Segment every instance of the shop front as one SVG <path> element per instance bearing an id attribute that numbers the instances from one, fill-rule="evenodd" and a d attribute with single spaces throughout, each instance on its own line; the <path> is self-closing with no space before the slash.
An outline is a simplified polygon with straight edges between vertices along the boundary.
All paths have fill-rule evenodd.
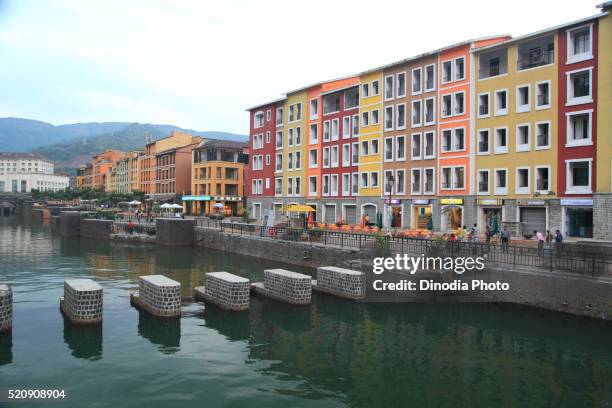
<path id="1" fill-rule="evenodd" d="M 504 212 L 503 214 L 503 200 L 499 199 L 478 199 L 477 202 L 479 214 L 478 215 L 478 225 L 484 233 L 487 226 L 488 226 L 494 235 L 501 230 Z"/>
<path id="2" fill-rule="evenodd" d="M 441 231 L 453 231 L 462 226 L 463 224 L 463 208 L 464 200 L 460 198 L 444 198 L 440 199 L 441 209 Z"/>
<path id="3" fill-rule="evenodd" d="M 520 233 L 524 236 L 529 236 L 533 235 L 533 230 L 545 234 L 548 227 L 547 216 L 548 216 L 547 207 L 547 200 L 517 200 L 518 214 L 518 220 L 520 223 Z"/>
<path id="4" fill-rule="evenodd" d="M 210 200 L 205 203 L 205 207 L 204 214 L 214 214 L 228 216 L 238 216 L 238 211 L 243 205 L 243 201 L 242 197 L 234 196 L 212 196 Z"/>
<path id="5" fill-rule="evenodd" d="M 386 209 L 386 216 L 384 221 L 383 226 L 391 228 L 401 228 L 403 224 L 403 208 L 402 204 L 401 199 L 385 199 Z"/>
<path id="6" fill-rule="evenodd" d="M 586 238 L 593 238 L 593 200 L 589 198 L 573 198 L 571 199 L 561 199 L 560 202 L 562 209 L 562 213 L 563 235 L 567 237 Z"/>
<path id="7" fill-rule="evenodd" d="M 412 216 L 411 229 L 426 229 L 433 230 L 432 205 L 429 199 L 414 199 L 411 206 L 412 210 L 411 211 Z"/>
<path id="8" fill-rule="evenodd" d="M 204 215 L 205 211 L 206 203 L 211 201 L 211 196 L 199 195 L 183 195 L 182 198 L 183 204 L 186 206 L 188 214 L 197 215 Z"/>

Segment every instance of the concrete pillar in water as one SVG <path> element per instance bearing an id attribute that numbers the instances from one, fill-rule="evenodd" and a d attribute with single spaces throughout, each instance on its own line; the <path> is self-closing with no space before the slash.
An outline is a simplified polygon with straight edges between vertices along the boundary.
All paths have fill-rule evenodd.
<path id="1" fill-rule="evenodd" d="M 205 286 L 195 288 L 195 297 L 200 298 L 217 305 L 223 309 L 234 311 L 248 310 L 250 305 L 250 280 L 227 272 L 222 271 L 220 272 L 211 272 L 205 274 Z"/>
<path id="2" fill-rule="evenodd" d="M 181 284 L 162 275 L 139 276 L 139 291 L 131 294 L 131 301 L 133 305 L 156 316 L 165 317 L 176 317 L 181 315 Z"/>
<path id="3" fill-rule="evenodd" d="M 0 332 L 11 331 L 12 327 L 12 291 L 9 285 L 4 284 L 0 284 Z"/>
<path id="4" fill-rule="evenodd" d="M 103 291 L 102 287 L 91 279 L 72 279 L 64 281 L 64 296 L 60 298 L 60 308 L 63 313 L 72 323 L 81 324 L 93 324 L 102 322 L 103 304 Z"/>
<path id="5" fill-rule="evenodd" d="M 312 287 L 312 280 L 310 276 L 282 269 L 274 269 L 270 270 L 264 270 L 264 282 L 258 282 L 251 285 L 255 292 L 263 296 L 269 297 L 287 303 L 299 305 L 306 305 L 311 303 Z"/>
<path id="6" fill-rule="evenodd" d="M 340 297 L 350 299 L 364 299 L 366 292 L 366 281 L 364 272 L 352 270 L 331 266 L 317 268 L 317 280 L 313 284 L 313 289 L 317 291 L 328 293 Z"/>
<path id="7" fill-rule="evenodd" d="M 62 211 L 60 214 L 60 236 L 65 237 L 80 237 L 80 230 L 81 216 L 80 212 L 76 211 Z"/>

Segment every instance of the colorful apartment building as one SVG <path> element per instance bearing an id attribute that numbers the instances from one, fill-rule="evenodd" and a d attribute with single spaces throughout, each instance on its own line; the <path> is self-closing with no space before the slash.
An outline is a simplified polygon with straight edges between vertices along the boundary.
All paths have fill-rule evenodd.
<path id="1" fill-rule="evenodd" d="M 185 195 L 181 198 L 186 205 L 188 213 L 197 215 L 222 214 L 229 216 L 237 216 L 240 209 L 244 208 L 245 169 L 248 164 L 248 143 L 222 140 L 204 140 L 193 149 L 192 162 L 191 195 Z"/>
<path id="2" fill-rule="evenodd" d="M 110 170 L 116 165 L 117 161 L 123 157 L 124 153 L 113 149 L 108 149 L 103 152 L 98 154 L 93 157 L 92 168 L 92 188 L 99 190 L 105 190 L 110 183 Z M 108 176 L 109 180 L 106 180 Z"/>
<path id="3" fill-rule="evenodd" d="M 271 103 L 251 108 L 250 148 L 262 149 L 262 158 L 253 163 L 253 179 L 249 178 L 249 200 L 255 218 L 262 218 L 266 210 L 292 203 L 309 204 L 315 209 L 318 221 L 357 224 L 366 214 L 371 221 L 381 218 L 384 227 L 429 229 L 447 231 L 475 223 L 483 230 L 486 225 L 498 231 L 503 223 L 517 234 L 559 229 L 568 237 L 599 237 L 592 225 L 612 216 L 612 148 L 611 119 L 612 109 L 611 2 L 601 5 L 601 14 L 515 38 L 503 35 L 461 42 L 345 78 L 346 84 L 329 81 L 301 88 Z M 269 131 L 276 153 L 268 160 L 265 134 Z M 274 169 L 274 188 L 263 187 Z M 268 111 L 278 119 L 267 123 L 262 116 Z M 612 221 L 605 230 L 612 234 Z M 277 117 L 278 108 L 286 116 Z"/>

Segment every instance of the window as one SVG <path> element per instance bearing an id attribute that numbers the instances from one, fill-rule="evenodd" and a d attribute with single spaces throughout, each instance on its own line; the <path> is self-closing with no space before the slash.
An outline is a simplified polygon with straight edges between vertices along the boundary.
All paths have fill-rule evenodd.
<path id="1" fill-rule="evenodd" d="M 592 110 L 583 111 L 567 113 L 567 138 L 566 147 L 592 145 L 592 126 L 591 122 Z"/>
<path id="2" fill-rule="evenodd" d="M 543 109 L 550 108 L 550 81 L 544 81 L 536 83 L 536 102 L 535 100 L 536 105 L 535 109 L 538 110 Z"/>
<path id="3" fill-rule="evenodd" d="M 590 68 L 585 70 L 575 71 L 567 73 L 567 105 L 573 105 L 587 103 L 593 102 L 591 90 L 591 80 L 592 68 Z"/>
<path id="4" fill-rule="evenodd" d="M 310 125 L 309 140 L 309 144 L 317 144 L 318 142 L 318 125 L 316 124 L 312 124 Z"/>
<path id="5" fill-rule="evenodd" d="M 295 196 L 299 196 L 301 193 L 301 177 L 297 177 L 294 179 L 295 187 L 294 192 Z"/>
<path id="6" fill-rule="evenodd" d="M 591 182 L 592 172 L 591 167 L 592 163 L 592 159 L 576 159 L 574 160 L 566 160 L 566 194 L 582 194 L 586 193 L 588 194 L 592 193 Z"/>
<path id="7" fill-rule="evenodd" d="M 297 121 L 301 120 L 302 116 L 302 105 L 301 103 L 297 103 L 289 106 L 289 114 L 288 121 L 291 122 Z"/>
<path id="8" fill-rule="evenodd" d="M 465 113 L 465 106 L 464 102 L 465 96 L 465 92 L 458 92 L 454 94 L 454 114 L 457 115 L 461 115 Z"/>
<path id="9" fill-rule="evenodd" d="M 489 93 L 483 93 L 478 95 L 478 117 L 480 118 L 487 117 L 490 115 L 489 104 Z"/>
<path id="10" fill-rule="evenodd" d="M 276 166 L 274 170 L 276 173 L 283 171 L 283 154 L 281 153 L 276 153 L 276 157 L 274 163 L 275 161 Z"/>
<path id="11" fill-rule="evenodd" d="M 344 92 L 344 110 L 347 110 L 355 108 L 359 105 L 359 89 L 358 87 L 354 87 Z"/>
<path id="12" fill-rule="evenodd" d="M 358 173 L 354 173 L 352 174 L 351 187 L 351 191 L 352 195 L 357 195 L 359 192 L 359 175 Z"/>
<path id="13" fill-rule="evenodd" d="M 386 131 L 389 130 L 393 130 L 393 106 L 389 106 L 385 107 L 385 121 L 384 125 Z"/>
<path id="14" fill-rule="evenodd" d="M 430 159 L 435 158 L 435 133 L 432 131 L 424 133 L 424 159 Z"/>
<path id="15" fill-rule="evenodd" d="M 347 117 L 343 117 L 342 137 L 342 139 L 347 139 L 351 137 L 351 128 L 350 124 L 351 118 L 350 116 L 345 116 Z"/>
<path id="16" fill-rule="evenodd" d="M 340 159 L 339 154 L 340 150 L 339 150 L 338 146 L 332 146 L 331 151 L 331 167 L 338 167 L 340 164 Z"/>
<path id="17" fill-rule="evenodd" d="M 295 160 L 295 167 L 294 165 L 295 170 L 300 170 L 301 168 L 301 152 L 297 151 L 294 156 Z"/>
<path id="18" fill-rule="evenodd" d="M 329 142 L 330 140 L 330 121 L 326 121 L 322 124 L 324 125 L 324 129 L 323 142 Z"/>
<path id="19" fill-rule="evenodd" d="M 405 143 L 405 136 L 397 136 L 396 141 L 396 161 L 401 161 L 405 160 L 405 153 L 406 155 L 405 148 L 406 148 Z"/>
<path id="20" fill-rule="evenodd" d="M 508 114 L 508 93 L 507 89 L 502 89 L 504 90 L 499 90 L 495 91 L 495 109 L 494 113 L 496 116 Z"/>
<path id="21" fill-rule="evenodd" d="M 419 168 L 415 168 L 411 169 L 411 194 L 416 195 L 420 195 L 421 193 L 422 180 L 421 177 L 421 169 Z"/>
<path id="22" fill-rule="evenodd" d="M 261 111 L 259 111 L 254 114 L 254 128 L 259 128 L 263 127 L 264 123 L 264 113 Z"/>
<path id="23" fill-rule="evenodd" d="M 504 127 L 495 129 L 494 152 L 496 154 L 500 154 L 507 153 L 508 151 L 507 127 Z"/>
<path id="24" fill-rule="evenodd" d="M 310 176 L 309 179 L 309 195 L 311 196 L 315 196 L 317 193 L 317 176 Z"/>
<path id="25" fill-rule="evenodd" d="M 323 168 L 329 168 L 330 166 L 330 148 L 328 147 L 323 147 Z"/>
<path id="26" fill-rule="evenodd" d="M 352 120 L 352 137 L 358 137 L 359 133 L 359 115 L 353 115 Z"/>
<path id="27" fill-rule="evenodd" d="M 406 125 L 406 104 L 398 104 L 400 105 L 396 105 L 396 129 L 398 130 L 405 129 Z"/>
<path id="28" fill-rule="evenodd" d="M 442 96 L 442 117 L 448 117 L 452 115 L 452 96 L 451 94 L 447 94 Z"/>
<path id="29" fill-rule="evenodd" d="M 318 99 L 314 99 L 310 100 L 310 119 L 317 119 L 318 117 Z"/>
<path id="30" fill-rule="evenodd" d="M 442 82 L 443 84 L 448 83 L 452 81 L 452 61 L 444 61 L 442 65 Z"/>
<path id="31" fill-rule="evenodd" d="M 489 170 L 478 170 L 478 193 L 481 194 L 488 194 L 489 192 Z"/>
<path id="32" fill-rule="evenodd" d="M 425 91 L 427 92 L 435 90 L 435 64 L 431 64 L 425 67 Z"/>
<path id="33" fill-rule="evenodd" d="M 530 135 L 530 124 L 520 124 L 516 126 L 516 152 L 523 152 L 531 150 Z"/>
<path id="34" fill-rule="evenodd" d="M 592 24 L 580 27 L 567 31 L 567 63 L 573 63 L 586 60 L 592 58 Z"/>
<path id="35" fill-rule="evenodd" d="M 348 196 L 350 193 L 350 175 L 349 173 L 346 173 L 342 174 L 342 195 L 344 196 Z"/>
<path id="36" fill-rule="evenodd" d="M 271 135 L 270 131 L 267 131 L 266 134 L 266 144 L 269 144 L 271 140 Z"/>
<path id="37" fill-rule="evenodd" d="M 362 98 L 366 98 L 370 96 L 369 93 L 369 84 L 367 83 L 363 84 L 362 85 Z"/>
<path id="38" fill-rule="evenodd" d="M 494 188 L 494 195 L 506 195 L 508 191 L 507 188 L 507 169 L 495 169 Z"/>
<path id="39" fill-rule="evenodd" d="M 352 156 L 351 163 L 354 167 L 355 166 L 359 164 L 359 143 L 357 142 L 353 143 L 352 144 Z"/>
<path id="40" fill-rule="evenodd" d="M 338 93 L 328 95 L 323 96 L 323 111 L 324 115 L 326 115 L 340 111 L 340 94 Z"/>
<path id="41" fill-rule="evenodd" d="M 271 119 L 271 110 L 267 110 L 266 113 L 266 122 L 269 122 Z"/>
<path id="42" fill-rule="evenodd" d="M 395 182 L 396 186 L 396 193 L 397 195 L 401 195 L 405 194 L 405 170 L 401 169 L 397 169 L 396 172 Z"/>
<path id="43" fill-rule="evenodd" d="M 526 112 L 530 110 L 530 85 L 523 85 L 521 86 L 517 86 L 516 103 L 516 113 Z"/>
<path id="44" fill-rule="evenodd" d="M 423 191 L 424 194 L 434 194 L 435 190 L 435 169 L 433 168 L 427 168 L 423 169 L 423 171 L 424 176 Z"/>
<path id="45" fill-rule="evenodd" d="M 393 99 L 394 82 L 394 78 L 392 75 L 390 76 L 385 77 L 385 93 L 384 98 L 385 100 L 389 100 Z"/>
<path id="46" fill-rule="evenodd" d="M 290 147 L 291 146 L 293 146 L 294 134 L 294 128 L 290 128 L 288 131 L 288 141 L 287 145 Z"/>
<path id="47" fill-rule="evenodd" d="M 516 183 L 515 194 L 530 194 L 530 167 L 517 167 L 516 170 Z"/>
<path id="48" fill-rule="evenodd" d="M 535 166 L 535 177 L 536 177 L 535 181 L 536 191 L 543 193 L 548 193 L 550 190 L 550 166 Z"/>
<path id="49" fill-rule="evenodd" d="M 393 178 L 393 170 L 386 170 L 384 173 L 384 181 L 385 179 L 384 188 L 384 194 L 388 194 L 388 195 L 392 194 L 393 184 L 392 185 L 391 181 Z"/>
<path id="50" fill-rule="evenodd" d="M 368 156 L 369 154 L 369 143 L 367 140 L 361 142 L 361 156 Z"/>
<path id="51" fill-rule="evenodd" d="M 293 178 L 291 177 L 290 176 L 287 180 L 287 195 L 292 196 L 293 194 Z"/>
<path id="52" fill-rule="evenodd" d="M 379 124 L 379 110 L 377 109 L 372 111 L 371 112 L 371 119 L 372 125 L 376 125 Z"/>
<path id="53" fill-rule="evenodd" d="M 287 165 L 287 169 L 289 170 L 293 170 L 293 153 L 291 152 L 289 152 L 287 158 L 288 156 Z"/>
<path id="54" fill-rule="evenodd" d="M 275 178 L 275 195 L 282 195 L 282 178 Z"/>
<path id="55" fill-rule="evenodd" d="M 296 132 L 295 139 L 295 146 L 300 146 L 301 144 L 301 127 L 296 127 L 295 132 Z"/>
<path id="56" fill-rule="evenodd" d="M 337 174 L 333 174 L 332 176 L 331 174 L 331 190 L 330 195 L 335 196 L 339 195 L 338 194 L 338 176 Z"/>
<path id="57" fill-rule="evenodd" d="M 265 158 L 266 166 L 269 166 L 270 164 L 271 157 L 270 154 L 266 154 Z"/>
<path id="58" fill-rule="evenodd" d="M 368 188 L 369 186 L 369 176 L 367 172 L 362 172 L 361 175 L 361 187 L 364 188 Z"/>
<path id="59" fill-rule="evenodd" d="M 486 154 L 490 153 L 490 133 L 489 129 L 480 129 L 477 133 L 477 153 L 480 154 Z"/>
<path id="60" fill-rule="evenodd" d="M 376 80 L 372 82 L 372 96 L 378 96 L 380 92 L 379 87 L 379 82 L 380 81 Z"/>
<path id="61" fill-rule="evenodd" d="M 362 126 L 365 127 L 369 126 L 370 125 L 369 120 L 369 112 L 362 112 Z"/>
<path id="62" fill-rule="evenodd" d="M 452 130 L 450 129 L 444 129 L 442 132 L 442 136 L 441 140 L 442 146 L 442 152 L 451 152 L 452 150 Z"/>
<path id="63" fill-rule="evenodd" d="M 309 152 L 309 168 L 317 168 L 318 166 L 318 150 L 316 149 L 310 149 Z"/>
<path id="64" fill-rule="evenodd" d="M 416 95 L 421 93 L 422 91 L 422 69 L 420 68 L 414 68 L 412 71 L 412 95 Z"/>
<path id="65" fill-rule="evenodd" d="M 465 150 L 465 129 L 463 128 L 457 128 L 455 129 L 454 130 L 454 151 L 461 151 Z"/>
<path id="66" fill-rule="evenodd" d="M 339 119 L 333 119 L 331 123 L 331 139 L 332 141 L 336 141 L 339 140 Z"/>
<path id="67" fill-rule="evenodd" d="M 350 148 L 350 144 L 343 144 L 342 147 L 342 166 L 345 167 L 349 167 L 351 163 Z"/>
<path id="68" fill-rule="evenodd" d="M 433 97 L 425 99 L 425 125 L 431 125 L 435 123 L 435 97 Z"/>
<path id="69" fill-rule="evenodd" d="M 282 126 L 283 124 L 283 117 L 284 109 L 281 107 L 280 107 L 276 109 L 276 126 Z"/>
<path id="70" fill-rule="evenodd" d="M 422 125 L 422 101 L 420 100 L 414 100 L 413 102 L 412 100 L 412 105 L 411 126 L 414 127 L 418 127 Z"/>
<path id="71" fill-rule="evenodd" d="M 411 159 L 414 160 L 420 160 L 421 158 L 422 145 L 421 144 L 421 133 L 411 134 Z"/>
<path id="72" fill-rule="evenodd" d="M 535 138 L 536 144 L 535 149 L 537 150 L 546 149 L 550 148 L 550 121 L 544 122 L 537 122 L 536 125 L 536 140 Z"/>
<path id="73" fill-rule="evenodd" d="M 398 98 L 400 97 L 404 97 L 406 94 L 406 74 L 407 73 L 403 72 L 397 74 L 396 82 L 397 88 L 396 94 Z"/>
<path id="74" fill-rule="evenodd" d="M 322 180 L 322 192 L 323 196 L 329 196 L 330 190 L 329 175 L 323 175 Z"/>
<path id="75" fill-rule="evenodd" d="M 373 188 L 378 187 L 379 185 L 379 173 L 376 171 L 374 171 L 370 173 L 370 187 Z"/>
<path id="76" fill-rule="evenodd" d="M 383 151 L 384 157 L 384 161 L 387 162 L 393 161 L 393 138 L 391 137 L 387 137 L 386 139 L 385 137 L 384 148 L 384 153 Z"/>
<path id="77" fill-rule="evenodd" d="M 498 49 L 488 52 L 479 54 L 479 79 L 483 79 L 506 74 L 507 73 L 508 59 L 508 52 L 506 48 Z"/>
<path id="78" fill-rule="evenodd" d="M 282 149 L 283 147 L 283 131 L 281 130 L 277 131 L 276 132 L 276 136 L 275 145 L 276 149 Z"/>
<path id="79" fill-rule="evenodd" d="M 465 79 L 465 59 L 464 57 L 460 57 L 455 59 L 454 64 L 455 79 L 456 81 Z"/>
<path id="80" fill-rule="evenodd" d="M 371 145 L 371 154 L 373 155 L 377 155 L 379 151 L 379 141 L 378 139 L 374 139 L 370 141 Z"/>
<path id="81" fill-rule="evenodd" d="M 446 190 L 451 189 L 452 175 L 452 167 L 442 167 L 441 170 L 441 175 L 440 188 Z"/>

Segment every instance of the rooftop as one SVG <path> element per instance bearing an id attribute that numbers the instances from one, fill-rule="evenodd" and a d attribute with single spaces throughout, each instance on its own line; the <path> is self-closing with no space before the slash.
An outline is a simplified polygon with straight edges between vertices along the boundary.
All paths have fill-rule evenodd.
<path id="1" fill-rule="evenodd" d="M 44 157 L 38 154 L 29 152 L 0 152 L 0 159 L 27 159 L 32 160 L 34 159 L 39 160 L 43 160 L 48 162 L 52 162 L 51 161 Z"/>
<path id="2" fill-rule="evenodd" d="M 248 147 L 248 143 L 246 142 L 233 141 L 229 140 L 213 139 L 205 139 L 197 145 L 196 149 L 209 148 L 235 149 L 240 150 Z"/>

